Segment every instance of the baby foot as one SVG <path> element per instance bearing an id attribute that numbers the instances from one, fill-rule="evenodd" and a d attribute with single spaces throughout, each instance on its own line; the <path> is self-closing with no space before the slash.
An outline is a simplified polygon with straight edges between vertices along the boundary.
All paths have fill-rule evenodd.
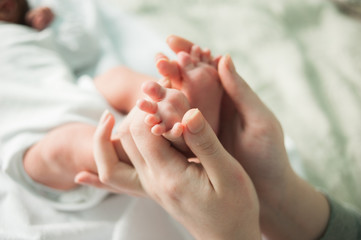
<path id="1" fill-rule="evenodd" d="M 182 136 L 183 131 L 183 127 L 181 123 L 183 115 L 190 109 L 188 100 L 182 92 L 178 90 L 164 87 L 155 82 L 145 82 L 142 87 L 143 92 L 149 97 L 150 100 L 142 99 L 137 102 L 137 107 L 148 114 L 145 119 L 145 123 L 149 126 L 151 126 L 151 132 L 156 135 L 162 135 L 171 142 L 177 148 L 182 151 L 186 152 L 189 149 L 186 146 Z"/>
<path id="2" fill-rule="evenodd" d="M 217 133 L 218 129 L 221 101 L 223 93 L 223 89 L 218 76 L 217 66 L 219 58 L 213 58 L 209 50 L 203 50 L 198 46 L 194 45 L 191 49 L 189 53 L 185 52 L 179 52 L 177 55 L 177 61 L 169 60 L 164 54 L 158 54 L 156 60 L 157 60 L 156 65 L 159 72 L 164 76 L 170 79 L 173 88 L 179 89 L 181 91 L 185 94 L 189 101 L 191 108 L 199 108 L 206 118 L 216 133 Z"/>
<path id="3" fill-rule="evenodd" d="M 51 9 L 47 7 L 41 7 L 30 11 L 26 16 L 26 21 L 28 25 L 40 31 L 44 29 L 48 26 L 50 25 L 54 18 L 54 15 Z"/>

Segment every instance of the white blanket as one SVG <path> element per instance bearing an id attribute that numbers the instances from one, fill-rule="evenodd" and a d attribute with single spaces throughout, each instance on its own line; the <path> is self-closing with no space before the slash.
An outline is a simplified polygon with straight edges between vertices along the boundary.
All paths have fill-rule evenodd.
<path id="1" fill-rule="evenodd" d="M 104 14 L 96 3 L 91 1 L 64 1 L 54 3 L 51 7 L 55 12 L 57 18 L 50 28 L 41 32 L 19 25 L 4 23 L 0 23 L 0 35 L 4 37 L 0 43 L 0 76 L 1 80 L 0 95 L 0 107 L 2 115 L 0 119 L 0 161 L 2 170 L 29 190 L 37 193 L 44 191 L 47 198 L 53 201 L 64 203 L 72 203 L 75 198 L 74 193 L 69 194 L 59 194 L 48 189 L 42 189 L 40 185 L 35 185 L 24 173 L 22 166 L 22 158 L 27 148 L 43 137 L 52 128 L 70 122 L 81 122 L 96 125 L 100 116 L 105 109 L 113 110 L 107 103 L 102 96 L 92 89 L 91 78 L 83 75 L 85 73 L 93 75 L 120 63 L 127 64 L 128 59 L 136 62 L 138 68 L 144 70 L 143 59 L 133 55 L 142 50 L 144 45 L 141 41 L 124 42 L 129 52 L 123 51 L 121 45 L 112 46 L 111 37 L 107 36 L 101 21 Z M 147 35 L 146 31 L 138 28 L 134 21 L 124 18 L 113 18 L 122 22 L 117 31 L 119 35 L 118 41 L 125 40 L 133 34 L 147 39 L 148 48 L 159 43 Z M 93 190 L 81 188 L 77 192 L 85 196 L 75 201 L 82 205 L 89 206 L 91 201 L 94 205 L 94 200 L 90 201 L 89 197 L 93 194 Z M 121 117 L 117 112 L 112 111 L 119 121 Z M 152 65 L 151 57 L 147 57 L 149 61 L 146 66 Z M 121 51 L 122 55 L 118 54 L 114 49 Z M 123 56 L 127 61 L 120 61 Z M 65 207 L 66 209 L 73 208 L 69 206 Z M 84 84 L 87 80 L 90 84 Z M 144 53 L 150 52 L 145 49 Z M 108 23 L 103 23 L 105 27 Z"/>
<path id="2" fill-rule="evenodd" d="M 50 129 L 68 122 L 82 122 L 96 125 L 103 110 L 110 109 L 120 121 L 122 117 L 111 108 L 100 94 L 96 92 L 90 81 L 92 77 L 116 65 L 124 64 L 138 71 L 156 76 L 153 60 L 156 53 L 165 50 L 165 43 L 140 26 L 134 19 L 118 12 L 116 16 L 109 8 L 95 1 L 84 0 L 70 1 L 34 1 L 32 5 L 47 4 L 55 11 L 57 18 L 50 28 L 39 33 L 27 27 L 4 23 L 0 23 L 0 113 L 0 162 L 3 173 L 0 174 L 0 239 L 170 239 L 191 239 L 188 233 L 155 203 L 150 200 L 138 199 L 123 195 L 112 195 L 103 200 L 108 194 L 93 188 L 82 187 L 70 192 L 52 191 L 34 183 L 25 175 L 21 167 L 22 157 L 27 148 L 43 137 Z"/>

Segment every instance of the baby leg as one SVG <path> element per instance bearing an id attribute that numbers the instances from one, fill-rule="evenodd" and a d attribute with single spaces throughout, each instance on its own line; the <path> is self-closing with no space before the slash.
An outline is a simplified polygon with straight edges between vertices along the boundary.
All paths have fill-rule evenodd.
<path id="1" fill-rule="evenodd" d="M 135 105 L 137 100 L 143 97 L 142 91 L 140 91 L 142 83 L 148 81 L 153 81 L 157 80 L 152 77 L 134 71 L 124 66 L 118 66 L 95 78 L 94 83 L 99 92 L 104 96 L 111 106 L 120 112 L 127 114 Z"/>
<path id="2" fill-rule="evenodd" d="M 23 160 L 24 168 L 27 173 L 34 181 L 55 189 L 66 190 L 74 188 L 77 186 L 74 182 L 74 177 L 78 172 L 86 170 L 96 173 L 97 169 L 93 157 L 93 151 L 92 147 L 93 141 L 93 135 L 96 127 L 81 123 L 70 123 L 58 127 L 52 130 L 42 139 L 28 150 L 25 155 Z"/>
<path id="3" fill-rule="evenodd" d="M 187 151 L 188 149 L 185 144 L 182 135 L 183 131 L 183 127 L 181 123 L 182 118 L 186 111 L 190 109 L 188 101 L 185 95 L 178 90 L 164 87 L 155 82 L 147 82 L 142 86 L 143 91 L 149 98 L 150 100 L 142 99 L 137 102 L 137 106 L 143 111 L 147 112 L 148 114 L 145 119 L 146 124 L 152 127 L 151 130 L 154 135 L 161 135 L 168 139 L 177 148 L 182 151 Z"/>

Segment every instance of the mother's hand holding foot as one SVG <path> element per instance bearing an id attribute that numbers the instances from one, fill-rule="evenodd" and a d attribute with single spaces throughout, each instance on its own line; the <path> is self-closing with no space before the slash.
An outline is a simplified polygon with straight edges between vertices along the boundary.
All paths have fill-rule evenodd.
<path id="1" fill-rule="evenodd" d="M 133 163 L 134 168 L 118 161 L 118 156 L 110 139 L 111 130 L 114 124 L 111 116 L 106 116 L 99 125 L 95 137 L 95 157 L 99 172 L 99 178 L 113 191 L 135 193 L 139 195 L 146 193 L 161 205 L 180 222 L 198 239 L 261 239 L 261 232 L 269 239 L 316 239 L 322 236 L 329 218 L 329 207 L 326 198 L 297 176 L 291 169 L 284 146 L 282 129 L 276 118 L 236 72 L 230 56 L 220 58 L 218 69 L 219 75 L 226 94 L 223 100 L 218 139 L 200 112 L 193 109 L 188 111 L 183 118 L 184 138 L 186 143 L 198 159 L 200 164 L 190 162 L 163 137 L 152 135 L 149 126 L 144 124 L 144 112 L 133 108 L 129 118 L 133 120 L 122 123 L 129 126 L 120 128 L 126 130 L 120 133 L 120 138 L 126 154 Z M 183 50 L 189 51 L 193 43 L 172 35 L 167 42 L 175 52 Z"/>
<path id="2" fill-rule="evenodd" d="M 192 235 L 198 239 L 240 239 L 246 235 L 245 239 L 260 239 L 259 218 L 259 208 L 255 190 L 252 183 L 242 167 L 222 146 L 211 128 L 198 110 L 193 109 L 188 111 L 183 118 L 185 140 L 201 164 L 189 162 L 187 158 L 173 148 L 165 138 L 153 135 L 149 127 L 144 124 L 144 113 L 136 109 L 133 112 L 133 120 L 129 128 L 129 132 L 122 132 L 121 141 L 127 154 L 132 161 L 139 175 L 139 179 L 148 195 L 156 201 L 189 230 Z M 108 161 L 105 159 L 98 159 L 97 161 Z M 98 144 L 101 144 L 101 140 L 97 139 Z"/>

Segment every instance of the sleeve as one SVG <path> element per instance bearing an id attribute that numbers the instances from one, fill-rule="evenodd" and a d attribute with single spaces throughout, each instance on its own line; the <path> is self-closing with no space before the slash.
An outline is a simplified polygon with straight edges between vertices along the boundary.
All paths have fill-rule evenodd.
<path id="1" fill-rule="evenodd" d="M 323 236 L 320 240 L 336 240 L 340 239 L 357 240 L 361 239 L 361 214 L 355 210 L 341 205 L 331 198 L 332 197 L 327 196 L 330 207 L 330 216 L 327 227 Z"/>

